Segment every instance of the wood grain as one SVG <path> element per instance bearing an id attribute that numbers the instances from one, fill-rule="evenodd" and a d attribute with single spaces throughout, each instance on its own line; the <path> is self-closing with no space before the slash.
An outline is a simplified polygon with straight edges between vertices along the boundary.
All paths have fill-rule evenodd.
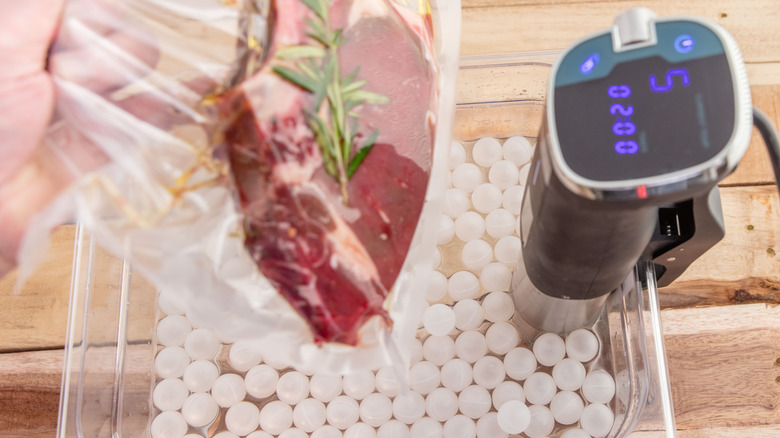
<path id="1" fill-rule="evenodd" d="M 0 354 L 0 430 L 4 431 L 3 436 L 15 436 L 24 437 L 43 436 L 52 437 L 56 429 L 61 379 L 64 354 L 63 350 L 43 351 Z"/>

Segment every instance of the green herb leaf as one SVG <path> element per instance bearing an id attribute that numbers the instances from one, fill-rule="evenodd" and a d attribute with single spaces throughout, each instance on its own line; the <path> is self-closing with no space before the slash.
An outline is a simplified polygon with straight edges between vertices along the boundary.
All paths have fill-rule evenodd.
<path id="1" fill-rule="evenodd" d="M 325 56 L 326 52 L 322 47 L 310 45 L 302 45 L 298 46 L 290 46 L 282 48 L 276 51 L 276 56 L 283 59 L 315 58 L 321 58 Z"/>
<path id="2" fill-rule="evenodd" d="M 377 139 L 379 131 L 376 129 L 372 131 L 363 147 L 357 151 L 354 157 L 350 160 L 347 173 L 348 178 L 352 179 L 351 178 L 373 148 Z"/>
<path id="3" fill-rule="evenodd" d="M 308 76 L 283 66 L 273 66 L 272 71 L 283 78 L 296 85 L 308 91 L 313 92 L 317 89 L 317 83 L 315 80 Z"/>
<path id="4" fill-rule="evenodd" d="M 367 82 L 368 81 L 362 80 L 353 82 L 346 84 L 342 83 L 342 94 L 347 94 L 357 90 L 364 86 Z"/>
<path id="5" fill-rule="evenodd" d="M 327 11 L 328 3 L 320 0 L 300 0 L 321 19 L 325 19 Z"/>
<path id="6" fill-rule="evenodd" d="M 376 93 L 361 89 L 359 89 L 345 94 L 345 98 L 347 99 L 359 101 L 374 105 L 380 105 L 389 103 L 390 101 L 388 97 L 382 94 Z"/>

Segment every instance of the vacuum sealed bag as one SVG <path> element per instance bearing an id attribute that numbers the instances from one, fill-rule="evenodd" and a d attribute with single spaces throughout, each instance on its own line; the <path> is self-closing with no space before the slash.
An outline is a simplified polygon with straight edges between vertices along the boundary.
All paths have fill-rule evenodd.
<path id="1" fill-rule="evenodd" d="M 209 327 L 225 342 L 252 338 L 279 360 L 293 365 L 341 372 L 403 362 L 423 311 L 427 278 L 432 269 L 439 200 L 445 184 L 458 57 L 460 2 L 449 0 L 278 0 L 235 2 L 223 0 L 70 0 L 49 60 L 57 91 L 56 122 L 50 127 L 47 143 L 79 181 L 40 217 L 38 228 L 66 215 L 75 204 L 79 219 L 106 248 L 127 258 L 170 300 L 183 308 L 193 325 Z M 22 250 L 29 253 L 36 245 L 33 226 Z"/>

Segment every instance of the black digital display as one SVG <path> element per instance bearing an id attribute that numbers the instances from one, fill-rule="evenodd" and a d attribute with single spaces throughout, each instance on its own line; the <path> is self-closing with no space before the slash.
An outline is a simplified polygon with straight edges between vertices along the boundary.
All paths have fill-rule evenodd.
<path id="1" fill-rule="evenodd" d="M 688 168 L 707 161 L 719 153 L 731 138 L 735 122 L 734 93 L 728 61 L 724 53 L 675 63 L 671 63 L 658 56 L 637 59 L 617 64 L 606 77 L 556 87 L 554 99 L 557 135 L 564 160 L 571 169 L 582 177 L 597 181 L 616 181 L 652 177 Z"/>

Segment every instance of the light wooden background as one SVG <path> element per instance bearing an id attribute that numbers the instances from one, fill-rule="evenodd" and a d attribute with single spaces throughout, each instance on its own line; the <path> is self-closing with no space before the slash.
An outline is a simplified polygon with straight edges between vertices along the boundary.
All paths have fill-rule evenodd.
<path id="1" fill-rule="evenodd" d="M 725 239 L 691 266 L 681 278 L 662 292 L 664 326 L 678 430 L 682 438 L 751 437 L 780 437 L 780 253 L 780 205 L 763 145 L 755 137 L 738 171 L 721 184 L 727 233 Z M 473 55 L 561 49 L 582 36 L 610 26 L 616 12 L 639 5 L 654 9 L 659 15 L 694 14 L 711 19 L 731 31 L 741 48 L 748 67 L 754 102 L 780 126 L 780 0 L 650 0 L 646 1 L 526 0 L 463 0 L 462 55 Z M 0 282 L 0 435 L 7 437 L 52 437 L 55 431 L 62 366 L 74 232 L 72 227 L 63 227 L 54 235 L 49 259 L 17 295 L 12 292 L 15 277 L 13 273 Z M 497 83 L 509 93 L 516 83 Z M 475 94 L 480 90 L 463 90 Z"/>

